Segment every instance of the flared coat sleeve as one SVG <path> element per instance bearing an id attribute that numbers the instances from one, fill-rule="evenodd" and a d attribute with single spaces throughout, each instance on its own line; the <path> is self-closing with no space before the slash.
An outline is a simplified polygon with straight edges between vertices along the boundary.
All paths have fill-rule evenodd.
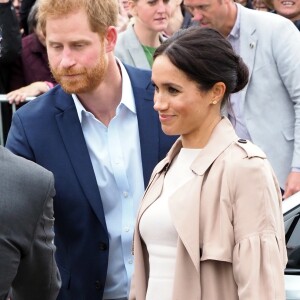
<path id="1" fill-rule="evenodd" d="M 284 227 L 281 205 L 282 200 L 280 190 L 272 169 L 267 160 L 255 157 L 239 161 L 238 165 L 233 166 L 231 172 L 231 176 L 228 176 L 229 183 L 232 202 L 233 223 L 235 242 L 233 253 L 233 275 L 238 288 L 238 296 L 240 300 L 248 300 L 259 299 L 263 300 L 278 299 L 285 299 L 284 282 L 284 270 L 287 260 L 285 244 Z"/>

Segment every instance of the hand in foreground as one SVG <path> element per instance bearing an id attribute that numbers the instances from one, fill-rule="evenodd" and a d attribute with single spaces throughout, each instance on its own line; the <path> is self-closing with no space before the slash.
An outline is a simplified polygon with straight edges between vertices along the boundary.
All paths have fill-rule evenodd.
<path id="1" fill-rule="evenodd" d="M 9 92 L 6 97 L 11 105 L 13 103 L 18 104 L 25 101 L 27 97 L 32 97 L 40 95 L 48 91 L 49 87 L 46 82 L 40 81 L 38 81 L 26 86 L 16 90 Z"/>
<path id="2" fill-rule="evenodd" d="M 300 172 L 291 172 L 288 176 L 285 187 L 285 191 L 283 197 L 285 199 L 299 191 L 300 191 Z"/>

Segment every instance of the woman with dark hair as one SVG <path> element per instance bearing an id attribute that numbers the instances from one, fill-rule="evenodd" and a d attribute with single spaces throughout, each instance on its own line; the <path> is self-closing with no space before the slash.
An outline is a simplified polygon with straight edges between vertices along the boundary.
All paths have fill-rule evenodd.
<path id="1" fill-rule="evenodd" d="M 240 57 L 235 54 L 230 44 L 223 36 L 213 29 L 196 27 L 191 27 L 176 34 L 163 43 L 155 52 L 152 73 L 152 78 L 155 88 L 154 109 L 158 112 L 163 131 L 168 135 L 180 135 L 168 154 L 155 168 L 143 198 L 137 219 L 134 238 L 134 248 L 135 266 L 130 295 L 130 299 L 144 300 L 169 299 L 185 300 L 189 299 L 214 300 L 261 299 L 259 300 L 284 299 L 284 271 L 286 260 L 283 220 L 281 210 L 281 193 L 273 171 L 263 151 L 248 141 L 238 138 L 229 120 L 221 116 L 221 107 L 227 103 L 230 94 L 237 92 L 244 88 L 248 81 L 248 69 Z"/>

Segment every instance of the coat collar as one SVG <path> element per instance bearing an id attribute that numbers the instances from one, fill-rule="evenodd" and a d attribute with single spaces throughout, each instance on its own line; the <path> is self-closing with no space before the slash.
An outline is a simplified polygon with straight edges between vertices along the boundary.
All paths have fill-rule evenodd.
<path id="1" fill-rule="evenodd" d="M 213 131 L 211 136 L 206 146 L 202 150 L 195 160 L 191 166 L 192 171 L 199 176 L 203 176 L 206 171 L 218 156 L 236 140 L 239 139 L 238 138 L 229 120 L 224 116 L 221 121 L 217 124 Z M 182 147 L 182 142 L 180 137 L 170 150 L 165 159 L 160 162 L 154 170 L 154 173 L 158 173 L 167 168 L 171 163 L 174 158 L 179 152 Z"/>

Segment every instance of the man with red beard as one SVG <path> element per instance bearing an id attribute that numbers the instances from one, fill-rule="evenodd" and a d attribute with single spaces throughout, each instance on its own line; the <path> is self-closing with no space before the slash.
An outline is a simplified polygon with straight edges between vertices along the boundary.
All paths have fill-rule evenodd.
<path id="1" fill-rule="evenodd" d="M 62 278 L 62 286 L 58 300 L 72 300 L 127 299 L 133 267 L 133 257 L 131 251 L 133 228 L 139 201 L 148 182 L 153 168 L 166 154 L 175 139 L 164 135 L 161 130 L 158 117 L 153 108 L 153 89 L 150 72 L 125 66 L 115 58 L 113 52 L 117 37 L 116 27 L 118 12 L 118 5 L 116 0 L 40 0 L 38 18 L 45 37 L 51 70 L 59 85 L 21 108 L 15 113 L 6 146 L 15 153 L 33 161 L 52 171 L 55 177 L 56 195 L 54 199 L 56 259 Z"/>

